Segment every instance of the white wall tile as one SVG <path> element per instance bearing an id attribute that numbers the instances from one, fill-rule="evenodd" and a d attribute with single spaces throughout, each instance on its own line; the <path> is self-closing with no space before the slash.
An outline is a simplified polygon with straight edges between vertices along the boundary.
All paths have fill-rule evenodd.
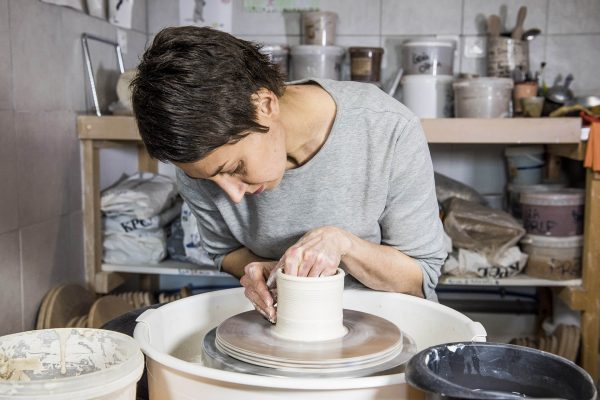
<path id="1" fill-rule="evenodd" d="M 273 13 L 261 12 L 248 12 L 244 11 L 243 0 L 233 0 L 232 33 L 235 35 L 274 35 L 295 36 L 300 35 L 300 12 Z"/>
<path id="2" fill-rule="evenodd" d="M 72 265 L 69 261 L 69 241 L 70 223 L 68 215 L 50 219 L 41 223 L 32 225 L 21 229 L 20 234 L 22 264 L 23 288 L 24 329 L 28 330 L 33 328 L 41 301 L 47 292 L 56 285 L 66 283 L 82 283 L 82 271 L 72 269 Z"/>
<path id="3" fill-rule="evenodd" d="M 21 271 L 19 247 L 19 236 L 17 230 L 9 233 L 0 234 L 0 269 L 2 276 L 0 280 L 0 304 L 2 304 L 2 310 L 0 313 L 0 336 L 18 332 L 23 330 L 22 318 L 21 295 Z"/>
<path id="4" fill-rule="evenodd" d="M 527 6 L 527 12 L 524 24 L 525 30 L 532 28 L 540 28 L 542 32 L 546 29 L 547 11 L 548 0 L 464 0 L 463 27 L 462 33 L 471 35 L 478 34 L 485 34 L 487 31 L 487 25 L 486 20 L 489 15 L 495 14 L 501 17 L 503 31 L 511 31 L 514 27 L 516 23 L 518 11 L 521 6 Z"/>
<path id="5" fill-rule="evenodd" d="M 70 196 L 69 178 L 71 174 L 70 170 L 77 167 L 71 160 L 73 149 L 77 139 L 73 133 L 75 122 L 74 113 L 63 112 L 36 112 L 28 113 L 16 112 L 15 117 L 15 129 L 17 137 L 17 166 L 19 207 L 19 223 L 21 227 L 26 226 L 68 213 L 71 209 L 69 202 Z"/>
<path id="6" fill-rule="evenodd" d="M 13 111 L 0 111 L 0 181 L 2 184 L 2 190 L 0 190 L 0 234 L 17 229 L 18 225 L 18 204 L 17 175 L 16 138 L 14 124 Z"/>
<path id="7" fill-rule="evenodd" d="M 600 33 L 600 1 L 596 0 L 571 0 L 567 1 L 555 0 L 549 0 L 548 33 L 553 34 L 597 33 Z"/>
<path id="8" fill-rule="evenodd" d="M 9 11 L 8 4 L 8 0 L 0 0 L 0 110 L 12 110 L 13 106 L 12 73 L 12 60 L 10 46 Z"/>
<path id="9" fill-rule="evenodd" d="M 598 94 L 600 91 L 600 76 L 598 73 L 598 62 L 600 62 L 600 35 L 572 35 L 556 36 L 552 35 L 547 38 L 547 57 L 548 63 L 545 74 L 546 82 L 550 85 L 553 83 L 555 78 L 560 74 L 563 78 L 571 72 L 574 76 L 574 80 L 571 87 L 575 94 L 583 95 Z"/>
<path id="10" fill-rule="evenodd" d="M 417 2 L 412 0 L 382 0 L 382 35 L 424 35 L 447 34 L 460 34 L 461 30 L 462 8 L 462 0 L 421 0 Z"/>
<path id="11" fill-rule="evenodd" d="M 147 24 L 148 20 L 147 15 L 148 9 L 147 0 L 135 0 L 132 12 L 132 29 L 139 32 L 146 34 L 148 33 L 148 28 Z"/>
<path id="12" fill-rule="evenodd" d="M 241 39 L 258 43 L 267 44 L 284 44 L 288 46 L 293 46 L 301 44 L 301 37 L 298 35 L 291 36 L 279 35 L 248 35 L 236 34 L 235 36 Z"/>
<path id="13" fill-rule="evenodd" d="M 380 27 L 381 0 L 320 0 L 319 5 L 321 11 L 334 11 L 338 16 L 336 30 L 336 34 L 341 35 L 380 35 Z"/>
<path id="14" fill-rule="evenodd" d="M 150 35 L 158 33 L 163 28 L 171 26 L 177 26 L 179 23 L 179 5 L 178 1 L 170 0 L 148 0 L 147 11 L 148 9 L 148 32 Z"/>
<path id="15" fill-rule="evenodd" d="M 61 8 L 34 0 L 10 1 L 10 36 L 12 53 L 14 102 L 15 108 L 21 111 L 44 111 L 65 109 L 66 105 L 64 78 L 68 66 L 61 45 L 64 39 L 61 33 Z"/>

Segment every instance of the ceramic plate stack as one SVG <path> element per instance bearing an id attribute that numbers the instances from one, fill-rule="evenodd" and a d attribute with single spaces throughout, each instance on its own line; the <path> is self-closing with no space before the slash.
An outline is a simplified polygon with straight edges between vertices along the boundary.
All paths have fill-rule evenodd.
<path id="1" fill-rule="evenodd" d="M 231 369 L 247 368 L 250 363 L 252 372 L 263 375 L 285 376 L 286 374 L 298 374 L 302 375 L 321 374 L 340 376 L 364 376 L 395 367 L 407 361 L 415 352 L 414 341 L 407 335 L 403 334 L 396 325 L 380 317 L 358 311 L 344 310 L 344 325 L 349 331 L 343 338 L 317 342 L 303 342 L 287 340 L 276 336 L 272 325 L 255 311 L 242 313 L 228 319 L 206 337 L 204 343 L 205 355 L 214 359 L 218 359 Z"/>

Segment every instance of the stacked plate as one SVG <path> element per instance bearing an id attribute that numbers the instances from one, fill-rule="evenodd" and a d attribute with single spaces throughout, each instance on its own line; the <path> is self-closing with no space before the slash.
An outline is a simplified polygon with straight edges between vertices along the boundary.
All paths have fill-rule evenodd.
<path id="1" fill-rule="evenodd" d="M 406 362 L 415 352 L 415 345 L 411 338 L 401 332 L 397 326 L 384 318 L 353 310 L 344 310 L 344 324 L 348 330 L 347 334 L 339 339 L 317 342 L 304 342 L 287 340 L 277 336 L 274 332 L 273 326 L 255 311 L 241 313 L 226 320 L 205 338 L 204 345 L 205 355 L 234 370 L 242 370 L 259 374 L 287 376 L 294 374 L 308 375 L 315 374 L 333 376 L 366 376 L 384 370 L 388 370 Z M 248 369 L 243 363 L 258 367 Z M 210 342 L 214 334 L 214 345 Z"/>

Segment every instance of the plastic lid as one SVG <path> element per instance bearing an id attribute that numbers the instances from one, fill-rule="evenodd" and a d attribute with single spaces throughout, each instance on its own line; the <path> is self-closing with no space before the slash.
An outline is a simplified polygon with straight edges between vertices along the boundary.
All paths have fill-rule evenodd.
<path id="1" fill-rule="evenodd" d="M 544 154 L 545 150 L 543 145 L 530 145 L 526 146 L 510 146 L 505 148 L 505 156 L 515 156 L 536 154 Z"/>
<path id="2" fill-rule="evenodd" d="M 454 77 L 451 75 L 438 75 L 418 74 L 411 75 L 407 75 L 403 76 L 401 82 L 420 81 L 454 81 Z"/>
<path id="3" fill-rule="evenodd" d="M 513 89 L 513 80 L 509 78 L 487 77 L 477 77 L 477 78 L 458 80 L 453 85 L 454 88 L 459 88 L 492 87 L 504 89 Z"/>
<path id="4" fill-rule="evenodd" d="M 380 47 L 351 47 L 347 50 L 351 53 L 358 52 L 365 52 L 384 53 L 384 49 Z"/>
<path id="5" fill-rule="evenodd" d="M 455 46 L 454 42 L 446 41 L 408 41 L 404 43 L 403 42 L 402 46 L 407 47 L 450 47 L 454 48 Z"/>
<path id="6" fill-rule="evenodd" d="M 534 184 L 525 184 L 507 183 L 507 190 L 511 192 L 539 191 L 553 191 L 567 187 L 565 183 L 557 182 L 546 182 L 548 183 Z"/>
<path id="7" fill-rule="evenodd" d="M 323 54 L 328 55 L 334 55 L 339 56 L 345 54 L 345 48 L 338 46 L 332 46 L 310 45 L 299 45 L 291 47 L 291 55 L 321 55 Z"/>
<path id="8" fill-rule="evenodd" d="M 259 51 L 262 53 L 288 53 L 289 51 L 289 46 L 282 44 L 266 44 L 261 47 Z"/>
<path id="9" fill-rule="evenodd" d="M 562 248 L 583 247 L 583 235 L 576 236 L 558 237 L 549 236 L 535 235 L 528 234 L 521 240 L 521 244 L 534 246 L 537 247 Z"/>
<path id="10" fill-rule="evenodd" d="M 522 192 L 520 196 L 520 202 L 524 204 L 531 205 L 562 206 L 583 205 L 585 200 L 585 192 L 583 189 L 569 188 L 563 189 L 544 192 Z"/>

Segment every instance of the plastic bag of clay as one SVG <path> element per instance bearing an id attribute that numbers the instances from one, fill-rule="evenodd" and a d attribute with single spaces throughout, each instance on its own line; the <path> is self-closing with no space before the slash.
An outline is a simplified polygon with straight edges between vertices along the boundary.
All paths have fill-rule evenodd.
<path id="1" fill-rule="evenodd" d="M 174 200 L 177 195 L 176 183 L 168 177 L 156 174 L 144 172 L 138 172 L 128 177 L 122 178 L 112 186 L 104 190 L 101 195 L 101 210 L 106 216 L 129 215 L 141 219 L 147 219 L 159 214 L 164 210 L 172 206 Z"/>
<path id="2" fill-rule="evenodd" d="M 184 245 L 184 234 L 180 216 L 178 216 L 171 224 L 166 230 L 167 234 L 167 249 L 168 257 L 173 260 L 186 262 L 188 261 L 185 250 Z"/>
<path id="3" fill-rule="evenodd" d="M 103 242 L 103 259 L 105 263 L 137 265 L 140 264 L 154 264 L 158 263 L 164 259 L 166 255 L 166 235 L 164 229 L 158 229 L 154 230 L 140 230 L 130 233 L 113 233 L 105 234 Z"/>
<path id="4" fill-rule="evenodd" d="M 434 174 L 436 194 L 439 203 L 443 203 L 449 199 L 454 197 L 482 204 L 488 204 L 484 197 L 479 194 L 476 190 L 458 181 L 439 173 L 435 172 Z"/>
<path id="5" fill-rule="evenodd" d="M 207 266 L 216 268 L 214 262 L 210 257 L 204 248 L 202 243 L 202 239 L 200 235 L 197 220 L 195 216 L 185 201 L 181 210 L 181 223 L 184 235 L 184 245 L 185 253 L 189 261 L 202 266 Z"/>
<path id="6" fill-rule="evenodd" d="M 140 230 L 154 230 L 165 227 L 172 221 L 180 215 L 181 211 L 181 202 L 176 200 L 171 207 L 163 211 L 158 215 L 148 218 L 139 218 L 129 215 L 123 215 L 107 216 L 103 218 L 103 228 L 105 233 L 131 233 Z"/>
<path id="7" fill-rule="evenodd" d="M 527 254 L 521 252 L 517 246 L 513 246 L 498 254 L 494 260 L 489 260 L 485 255 L 478 252 L 462 249 L 458 249 L 450 254 L 442 268 L 442 273 L 450 275 L 464 277 L 499 278 L 504 278 L 511 277 L 519 273 L 524 269 L 528 257 Z"/>
<path id="8" fill-rule="evenodd" d="M 450 236 L 455 247 L 475 251 L 484 255 L 491 263 L 509 248 L 517 244 L 520 239 L 525 235 L 525 230 L 518 221 L 509 214 L 503 211 L 495 209 L 476 203 L 457 198 L 450 198 L 444 205 L 447 213 L 444 223 L 445 232 Z"/>

